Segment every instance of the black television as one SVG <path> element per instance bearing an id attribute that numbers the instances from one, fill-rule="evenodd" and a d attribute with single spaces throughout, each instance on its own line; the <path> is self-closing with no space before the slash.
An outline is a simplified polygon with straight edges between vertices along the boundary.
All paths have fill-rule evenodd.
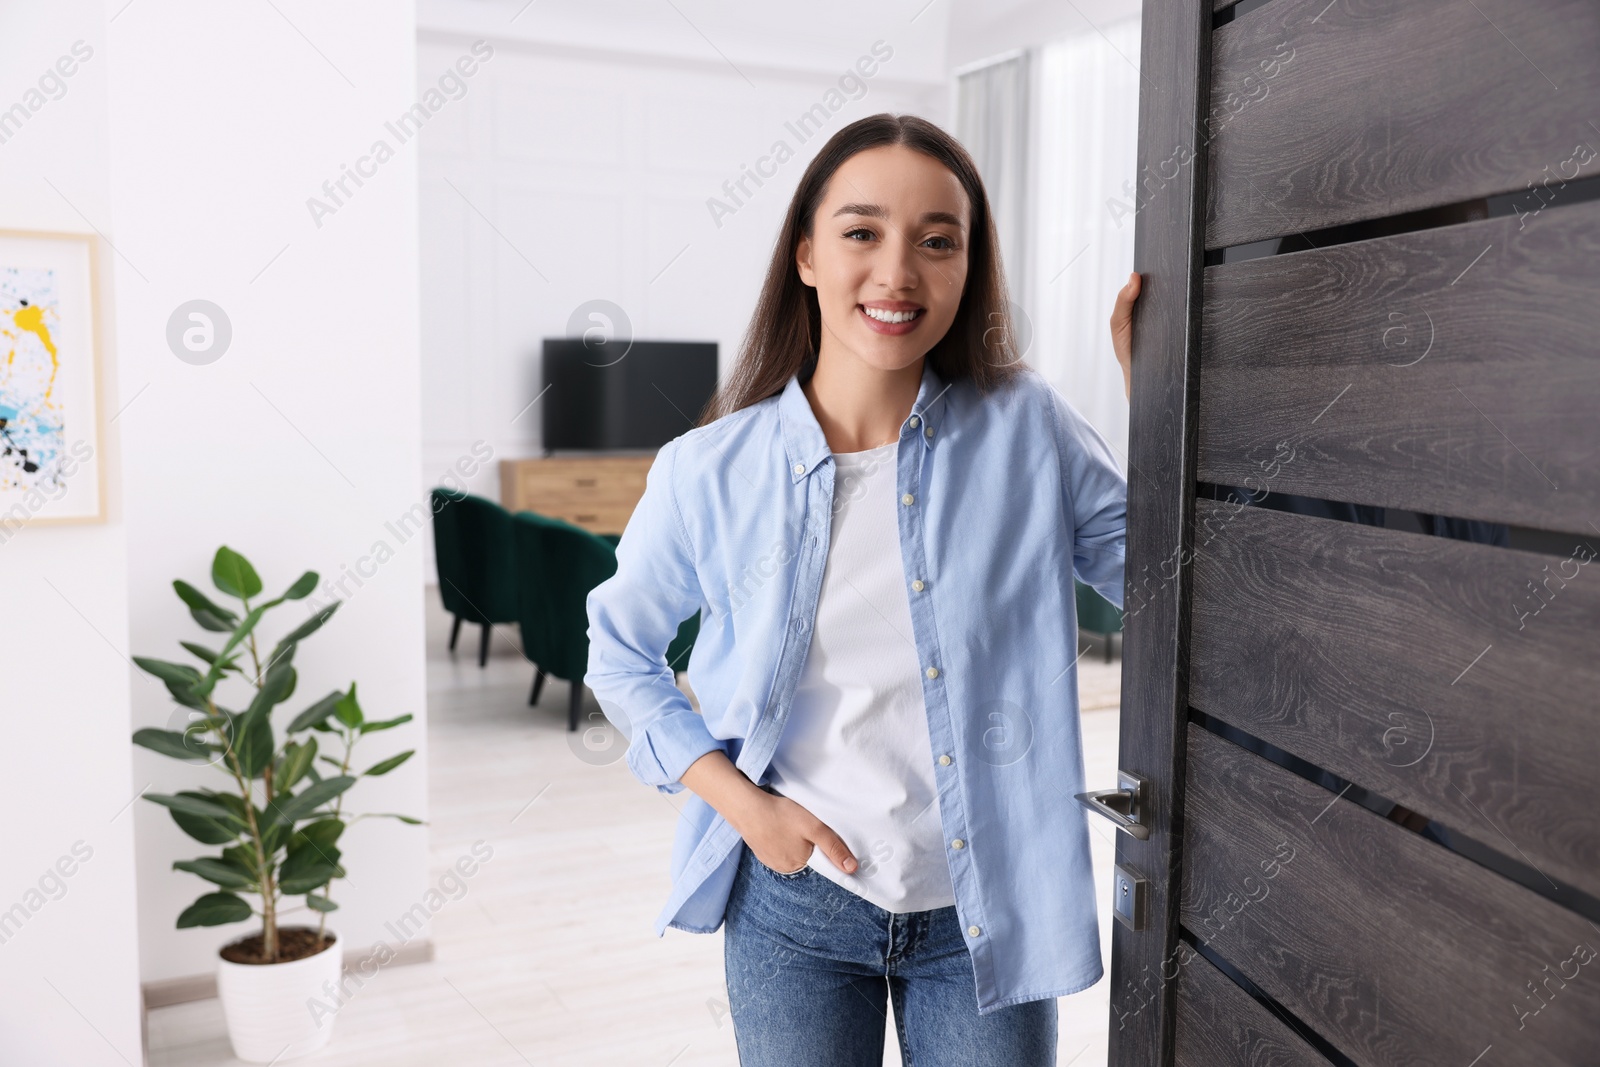
<path id="1" fill-rule="evenodd" d="M 693 427 L 718 385 L 718 343 L 712 342 L 673 341 L 587 342 L 581 338 L 548 338 L 542 343 L 542 443 L 545 451 L 655 450 Z"/>

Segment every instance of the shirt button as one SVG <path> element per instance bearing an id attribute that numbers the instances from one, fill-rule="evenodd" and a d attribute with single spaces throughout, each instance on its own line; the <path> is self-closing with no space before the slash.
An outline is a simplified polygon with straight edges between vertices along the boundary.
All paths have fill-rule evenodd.
<path id="1" fill-rule="evenodd" d="M 926 669 L 926 676 L 931 679 L 938 677 L 939 672 L 936 667 L 931 666 Z"/>
<path id="2" fill-rule="evenodd" d="M 901 497 L 903 505 L 911 505 L 914 501 L 914 495 L 907 493 Z"/>
<path id="3" fill-rule="evenodd" d="M 958 838 L 951 842 L 953 848 L 958 850 L 965 847 L 965 843 L 962 839 Z"/>
<path id="4" fill-rule="evenodd" d="M 930 426 L 926 427 L 924 431 L 926 437 L 931 439 L 934 433 L 933 429 L 930 424 Z"/>
<path id="5" fill-rule="evenodd" d="M 969 935 L 975 937 L 979 936 L 981 932 L 981 928 L 976 925 L 968 926 L 968 931 Z"/>
<path id="6" fill-rule="evenodd" d="M 803 464 L 796 464 L 793 469 L 794 473 L 797 474 L 803 473 L 805 468 Z"/>
<path id="7" fill-rule="evenodd" d="M 924 582 L 920 578 L 911 583 L 913 590 L 919 592 L 924 590 L 925 586 Z"/>
<path id="8" fill-rule="evenodd" d="M 938 757 L 938 762 L 942 765 L 949 765 L 951 762 L 951 758 L 947 755 L 943 754 Z"/>
<path id="9" fill-rule="evenodd" d="M 909 421 L 911 426 L 915 427 L 919 425 L 919 419 L 917 415 L 911 416 Z"/>

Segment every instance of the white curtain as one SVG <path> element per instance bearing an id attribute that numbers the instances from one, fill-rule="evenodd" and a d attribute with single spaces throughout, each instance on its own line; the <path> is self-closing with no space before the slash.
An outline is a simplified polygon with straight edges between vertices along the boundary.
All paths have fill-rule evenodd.
<path id="1" fill-rule="evenodd" d="M 1132 188 L 1136 170 L 1139 40 L 1139 22 L 1135 18 L 1044 45 L 1038 50 L 1035 143 L 1035 195 L 1030 231 L 1031 263 L 1025 308 L 1033 323 L 1033 337 L 1026 357 L 1096 428 L 1113 447 L 1126 475 L 1128 409 L 1120 370 L 1112 352 L 1108 324 L 1116 293 L 1133 269 L 1134 222 Z"/>
<path id="2" fill-rule="evenodd" d="M 1017 51 L 976 63 L 956 71 L 956 136 L 972 156 L 979 170 L 994 217 L 1012 301 L 1023 302 L 1026 291 L 1030 257 L 1028 217 L 1030 154 L 1030 58 L 1027 52 Z"/>

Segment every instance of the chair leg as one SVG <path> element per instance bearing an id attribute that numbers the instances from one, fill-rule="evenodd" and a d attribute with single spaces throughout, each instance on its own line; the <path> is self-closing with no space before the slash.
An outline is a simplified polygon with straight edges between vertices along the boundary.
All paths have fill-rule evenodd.
<path id="1" fill-rule="evenodd" d="M 479 663 L 480 668 L 486 666 L 489 648 L 492 625 L 485 622 L 482 626 L 482 630 L 480 642 Z"/>
<path id="2" fill-rule="evenodd" d="M 570 685 L 569 714 L 569 732 L 576 732 L 579 718 L 583 703 L 584 686 L 581 680 L 574 679 Z"/>
<path id="3" fill-rule="evenodd" d="M 454 616 L 450 635 L 449 646 L 449 651 L 453 653 L 456 649 L 458 637 L 464 620 L 459 616 Z"/>
<path id="4" fill-rule="evenodd" d="M 1105 663 L 1110 664 L 1112 661 L 1112 647 L 1114 635 L 1108 632 L 1105 636 Z"/>
<path id="5" fill-rule="evenodd" d="M 537 704 L 545 682 L 546 674 L 543 669 L 536 666 L 536 673 L 529 702 L 530 706 Z"/>

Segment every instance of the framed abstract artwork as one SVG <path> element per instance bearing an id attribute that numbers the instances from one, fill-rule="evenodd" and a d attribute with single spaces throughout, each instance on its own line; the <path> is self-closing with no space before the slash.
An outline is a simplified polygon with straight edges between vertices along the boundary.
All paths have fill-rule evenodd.
<path id="1" fill-rule="evenodd" d="M 101 399 L 96 292 L 97 250 L 93 235 L 0 230 L 0 544 L 26 524 L 103 521 L 105 517 L 100 412 Z"/>

